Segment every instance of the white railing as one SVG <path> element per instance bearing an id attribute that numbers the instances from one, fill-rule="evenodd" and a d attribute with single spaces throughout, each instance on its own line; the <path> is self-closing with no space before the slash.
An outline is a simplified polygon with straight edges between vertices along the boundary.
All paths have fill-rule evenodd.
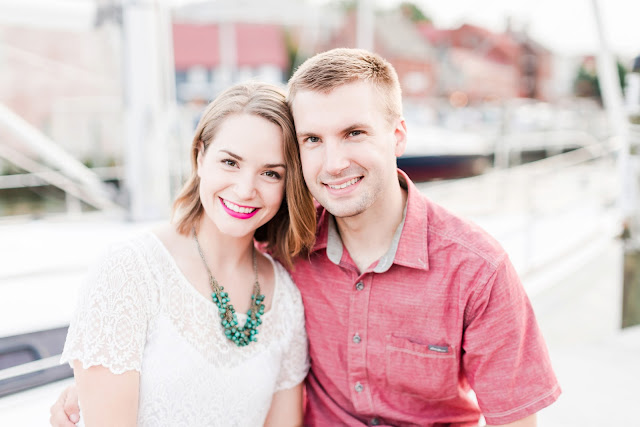
<path id="1" fill-rule="evenodd" d="M 431 199 L 452 211 L 477 223 L 488 231 L 504 246 L 516 268 L 522 277 L 535 274 L 555 263 L 567 261 L 580 252 L 604 238 L 609 239 L 618 231 L 619 220 L 616 205 L 619 189 L 615 160 L 616 147 L 613 141 L 607 141 L 538 161 L 508 169 L 491 171 L 480 176 L 448 182 L 418 184 L 418 188 Z"/>

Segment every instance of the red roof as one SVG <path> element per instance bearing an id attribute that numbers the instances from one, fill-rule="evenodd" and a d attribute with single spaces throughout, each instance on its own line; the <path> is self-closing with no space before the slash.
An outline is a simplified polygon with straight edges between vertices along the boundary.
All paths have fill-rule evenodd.
<path id="1" fill-rule="evenodd" d="M 288 68 L 288 59 L 283 31 L 280 26 L 265 24 L 252 24 L 236 23 L 232 24 L 234 28 L 237 51 L 237 66 L 241 67 L 245 66 L 254 67 L 266 64 L 274 65 L 282 69 Z M 215 24 L 206 24 L 202 25 L 181 23 L 173 23 L 173 34 L 175 66 L 177 70 L 185 70 L 194 66 L 203 66 L 207 68 L 212 68 L 218 65 L 220 61 L 219 36 L 219 26 Z"/>
<path id="2" fill-rule="evenodd" d="M 489 59 L 503 63 L 507 63 L 514 60 L 519 54 L 519 47 L 509 34 L 503 34 L 495 33 L 484 28 L 468 24 L 464 24 L 458 28 L 454 29 L 439 29 L 428 23 L 420 23 L 417 28 L 422 35 L 429 40 L 431 44 L 435 46 L 456 47 L 473 50 L 480 48 L 483 54 Z M 484 45 L 482 46 L 469 46 L 468 35 L 475 35 L 476 40 Z"/>
<path id="3" fill-rule="evenodd" d="M 441 29 L 434 27 L 432 23 L 428 22 L 421 22 L 416 25 L 417 30 L 434 46 L 440 46 L 451 42 L 451 38 L 452 30 L 448 29 Z"/>

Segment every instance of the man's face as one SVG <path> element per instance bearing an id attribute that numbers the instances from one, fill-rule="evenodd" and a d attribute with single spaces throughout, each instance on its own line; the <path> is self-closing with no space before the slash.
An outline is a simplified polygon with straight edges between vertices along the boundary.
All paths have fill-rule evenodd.
<path id="1" fill-rule="evenodd" d="M 383 101 L 369 82 L 354 82 L 337 88 L 327 94 L 307 90 L 299 91 L 295 96 L 292 108 L 300 151 L 304 178 L 314 198 L 336 217 L 353 217 L 374 206 L 384 209 L 384 203 L 390 191 L 398 187 L 396 167 L 396 158 L 404 152 L 406 141 L 406 128 L 403 118 L 397 118 L 391 124 L 385 113 Z"/>

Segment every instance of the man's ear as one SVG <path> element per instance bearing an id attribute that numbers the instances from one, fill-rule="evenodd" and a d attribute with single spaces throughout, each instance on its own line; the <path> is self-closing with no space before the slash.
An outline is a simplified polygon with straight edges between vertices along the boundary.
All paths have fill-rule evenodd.
<path id="1" fill-rule="evenodd" d="M 197 174 L 200 178 L 200 172 L 202 168 L 202 162 L 204 161 L 204 157 L 205 153 L 204 143 L 200 140 L 197 145 L 196 148 L 197 151 L 196 156 Z"/>
<path id="2" fill-rule="evenodd" d="M 402 117 L 400 117 L 395 120 L 394 131 L 395 143 L 394 150 L 396 157 L 400 157 L 405 152 L 407 141 L 407 129 L 405 119 Z"/>

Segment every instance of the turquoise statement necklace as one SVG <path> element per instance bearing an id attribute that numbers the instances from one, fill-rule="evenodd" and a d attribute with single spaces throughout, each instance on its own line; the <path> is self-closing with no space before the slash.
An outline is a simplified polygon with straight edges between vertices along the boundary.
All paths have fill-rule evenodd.
<path id="1" fill-rule="evenodd" d="M 260 287 L 258 279 L 257 263 L 257 259 L 255 247 L 252 247 L 253 268 L 255 279 L 251 305 L 247 315 L 247 320 L 243 326 L 239 326 L 235 309 L 230 303 L 228 293 L 224 291 L 224 287 L 220 286 L 212 274 L 205 259 L 202 249 L 200 245 L 194 228 L 193 233 L 199 254 L 210 279 L 210 285 L 213 291 L 211 295 L 213 302 L 217 305 L 225 336 L 237 345 L 241 347 L 246 346 L 252 342 L 257 342 L 258 327 L 262 322 L 261 317 L 264 313 L 265 305 L 263 304 L 264 296 L 260 294 Z"/>

